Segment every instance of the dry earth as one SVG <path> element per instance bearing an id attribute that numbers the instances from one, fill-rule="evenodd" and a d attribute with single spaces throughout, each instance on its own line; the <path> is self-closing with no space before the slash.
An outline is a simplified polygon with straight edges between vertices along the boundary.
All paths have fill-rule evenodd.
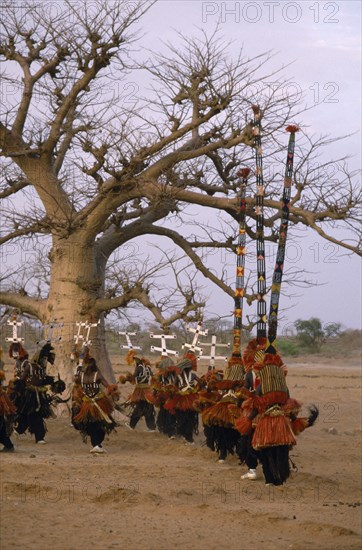
<path id="1" fill-rule="evenodd" d="M 48 421 L 47 445 L 37 447 L 30 436 L 14 440 L 17 453 L 1 455 L 1 523 L 0 550 L 20 549 L 55 550 L 117 549 L 122 550 L 167 550 L 171 548 L 189 550 L 293 549 L 298 550 L 361 549 L 361 371 L 358 359 L 351 359 L 343 364 L 318 358 L 318 362 L 298 358 L 298 363 L 289 361 L 288 385 L 292 396 L 306 404 L 317 403 L 320 410 L 320 417 L 316 425 L 299 436 L 298 443 L 290 455 L 298 469 L 282 488 L 265 487 L 261 470 L 257 481 L 242 481 L 239 476 L 246 470 L 235 457 L 229 457 L 224 464 L 219 464 L 214 453 L 205 447 L 202 429 L 194 447 L 188 447 L 178 440 L 168 441 L 160 433 L 148 433 L 142 420 L 134 432 L 124 427 L 125 417 L 117 412 L 120 426 L 106 441 L 107 454 L 101 457 L 89 454 L 90 444 L 84 444 L 79 435 L 70 425 L 67 410 L 59 411 L 58 417 Z M 122 390 L 126 395 L 130 390 L 129 385 Z"/>

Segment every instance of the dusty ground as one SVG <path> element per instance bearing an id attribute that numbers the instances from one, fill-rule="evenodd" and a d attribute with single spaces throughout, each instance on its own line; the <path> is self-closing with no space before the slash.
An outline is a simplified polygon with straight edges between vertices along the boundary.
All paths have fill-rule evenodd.
<path id="1" fill-rule="evenodd" d="M 261 470 L 257 481 L 241 481 L 239 475 L 247 470 L 232 456 L 223 464 L 217 463 L 216 456 L 204 446 L 202 433 L 198 436 L 196 447 L 188 447 L 178 440 L 168 441 L 160 433 L 148 433 L 142 420 L 134 433 L 123 426 L 125 417 L 117 414 L 121 425 L 106 441 L 107 454 L 99 457 L 89 454 L 90 444 L 82 443 L 80 436 L 70 425 L 67 411 L 63 411 L 56 419 L 48 421 L 47 445 L 39 447 L 27 435 L 24 440 L 14 438 L 16 454 L 1 454 L 1 524 L 0 549 L 72 550 L 77 549 L 164 550 L 172 548 L 188 550 L 238 549 L 316 549 L 360 549 L 361 540 L 361 373 L 358 359 L 339 365 L 334 361 L 326 363 L 320 357 L 313 367 L 309 359 L 299 359 L 298 363 L 289 361 L 288 383 L 292 396 L 306 404 L 317 403 L 320 409 L 320 417 L 316 425 L 299 436 L 297 445 L 290 455 L 299 469 L 282 489 L 265 487 Z"/>

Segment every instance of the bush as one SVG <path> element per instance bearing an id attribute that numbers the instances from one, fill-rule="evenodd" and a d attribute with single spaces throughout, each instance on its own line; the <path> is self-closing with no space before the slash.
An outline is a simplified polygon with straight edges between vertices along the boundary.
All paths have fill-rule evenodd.
<path id="1" fill-rule="evenodd" d="M 297 331 L 297 338 L 301 346 L 311 353 L 316 353 L 320 351 L 320 348 L 323 343 L 325 339 L 325 333 L 322 327 L 321 319 L 316 318 L 311 318 L 307 320 L 298 319 L 294 324 Z"/>
<path id="2" fill-rule="evenodd" d="M 277 342 L 278 351 L 280 351 L 281 355 L 286 356 L 295 356 L 299 355 L 300 351 L 299 347 L 294 343 L 290 340 L 286 339 L 282 339 Z"/>

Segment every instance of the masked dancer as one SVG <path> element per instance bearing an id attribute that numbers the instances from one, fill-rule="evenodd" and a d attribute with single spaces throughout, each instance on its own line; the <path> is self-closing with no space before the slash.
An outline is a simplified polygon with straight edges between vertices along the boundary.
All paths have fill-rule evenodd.
<path id="1" fill-rule="evenodd" d="M 100 371 L 94 358 L 89 356 L 83 364 L 83 369 L 76 376 L 75 382 L 82 392 L 80 408 L 73 418 L 73 424 L 76 429 L 80 431 L 85 443 L 89 435 L 93 449 L 89 451 L 94 454 L 102 454 L 106 452 L 103 446 L 105 436 L 115 430 L 117 424 L 112 415 L 115 407 L 114 402 L 118 400 L 119 396 L 118 388 L 116 384 L 109 384 Z M 102 386 L 107 389 L 104 393 Z"/>
<path id="2" fill-rule="evenodd" d="M 135 429 L 140 419 L 144 417 L 148 431 L 153 432 L 156 430 L 155 415 L 155 410 L 152 401 L 152 393 L 151 382 L 153 375 L 150 362 L 146 357 L 138 357 L 136 350 L 132 349 L 127 353 L 127 362 L 130 366 L 134 364 L 134 372 L 125 376 L 121 375 L 119 379 L 121 383 L 129 382 L 135 385 L 133 393 L 126 401 L 132 405 L 132 411 L 129 422 L 125 425 L 131 429 Z"/>

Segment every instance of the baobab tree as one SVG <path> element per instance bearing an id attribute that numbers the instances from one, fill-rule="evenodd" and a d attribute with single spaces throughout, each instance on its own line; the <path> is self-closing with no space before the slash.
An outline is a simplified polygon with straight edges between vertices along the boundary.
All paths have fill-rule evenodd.
<path id="1" fill-rule="evenodd" d="M 175 320 L 192 318 L 204 304 L 190 273 L 187 284 L 181 277 L 181 270 L 174 268 L 175 283 L 169 287 L 173 311 L 167 310 L 168 298 L 158 299 L 154 291 L 155 265 L 129 262 L 129 244 L 147 234 L 169 240 L 190 262 L 193 267 L 232 297 L 234 292 L 228 282 L 206 264 L 205 251 L 216 247 L 234 250 L 235 224 L 230 228 L 226 220 L 237 220 L 238 167 L 253 164 L 255 142 L 251 126 L 251 104 L 259 104 L 262 114 L 265 157 L 279 169 L 267 177 L 265 197 L 266 240 L 277 241 L 280 212 L 280 175 L 283 171 L 284 126 L 291 121 L 298 124 L 303 110 L 295 99 L 278 93 L 284 84 L 281 74 L 268 70 L 269 53 L 258 53 L 252 58 L 231 49 L 218 34 L 179 39 L 177 46 L 170 44 L 166 53 L 156 54 L 137 51 L 138 29 L 144 13 L 152 7 L 152 2 L 65 1 L 58 6 L 32 2 L 3 6 L 0 56 L 3 63 L 2 81 L 5 98 L 0 125 L 0 146 L 2 157 L 3 245 L 32 246 L 39 254 L 35 271 L 28 261 L 22 263 L 23 274 L 3 280 L 0 303 L 37 318 L 44 324 L 55 318 L 72 327 L 77 320 L 101 321 L 94 350 L 108 376 L 112 374 L 104 344 L 104 314 L 137 303 L 150 311 L 164 330 Z M 340 241 L 335 230 L 339 223 L 355 235 L 359 193 L 341 158 L 334 161 L 334 181 L 330 183 L 327 168 L 331 163 L 312 162 L 329 140 L 305 135 L 300 142 L 289 219 L 294 228 L 301 225 L 351 252 L 360 253 L 358 240 Z M 147 78 L 148 91 L 131 98 L 123 93 L 132 78 Z M 255 239 L 254 192 L 247 194 L 248 238 Z M 202 226 L 201 217 L 187 214 L 197 206 L 201 212 L 214 212 L 212 220 Z M 224 234 L 217 233 L 215 219 L 223 214 Z M 62 342 L 62 352 L 70 351 L 71 335 Z M 39 283 L 45 270 L 47 286 Z M 70 367 L 65 364 L 61 372 L 66 375 Z M 264 83 L 274 78 L 273 87 Z M 175 266 L 175 257 L 167 258 Z"/>

